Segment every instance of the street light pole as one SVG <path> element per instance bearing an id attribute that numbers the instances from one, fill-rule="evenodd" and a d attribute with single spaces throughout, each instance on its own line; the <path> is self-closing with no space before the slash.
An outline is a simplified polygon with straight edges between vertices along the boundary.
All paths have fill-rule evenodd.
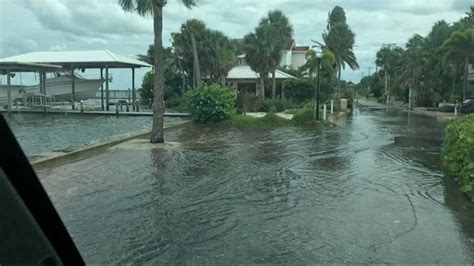
<path id="1" fill-rule="evenodd" d="M 318 64 L 317 79 L 317 84 L 316 101 L 316 118 L 319 122 L 320 118 L 319 114 L 320 92 L 320 72 L 321 58 L 319 57 L 317 57 Z"/>
<path id="2" fill-rule="evenodd" d="M 317 62 L 317 82 L 315 90 L 315 111 L 314 116 L 315 114 L 315 120 L 319 121 L 320 119 L 319 115 L 320 91 L 320 71 L 322 58 L 323 52 L 321 46 L 311 46 L 317 49 L 314 52 Z"/>

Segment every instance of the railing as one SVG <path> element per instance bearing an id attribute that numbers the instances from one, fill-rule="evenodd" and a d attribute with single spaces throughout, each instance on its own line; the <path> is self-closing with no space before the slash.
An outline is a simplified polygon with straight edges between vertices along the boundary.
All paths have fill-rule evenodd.
<path id="1" fill-rule="evenodd" d="M 23 96 L 23 103 L 25 107 L 33 107 L 38 108 L 36 107 L 43 108 L 50 108 L 52 107 L 53 97 L 45 94 L 41 94 L 25 93 Z"/>

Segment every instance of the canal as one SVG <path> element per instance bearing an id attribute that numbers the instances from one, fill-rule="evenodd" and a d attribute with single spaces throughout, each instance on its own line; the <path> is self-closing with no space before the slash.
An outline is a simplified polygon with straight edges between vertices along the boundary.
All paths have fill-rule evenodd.
<path id="1" fill-rule="evenodd" d="M 93 115 L 41 113 L 14 113 L 10 115 L 5 114 L 5 117 L 26 155 L 30 157 L 44 154 L 55 151 L 69 151 L 77 149 L 86 145 L 108 140 L 129 134 L 146 130 L 151 130 L 152 117 L 148 116 L 127 116 Z M 165 126 L 183 122 L 185 119 L 174 117 L 165 117 Z"/>
<path id="2" fill-rule="evenodd" d="M 444 125 L 435 120 L 366 106 L 356 115 L 347 117 L 338 127 L 326 129 L 295 128 L 243 129 L 188 125 L 169 131 L 166 145 L 154 146 L 139 140 L 122 144 L 86 160 L 39 172 L 42 181 L 87 263 L 113 264 L 117 263 L 186 264 L 249 264 L 260 263 L 277 264 L 356 263 L 471 263 L 474 259 L 474 209 L 458 191 L 452 179 L 444 176 L 440 156 Z"/>

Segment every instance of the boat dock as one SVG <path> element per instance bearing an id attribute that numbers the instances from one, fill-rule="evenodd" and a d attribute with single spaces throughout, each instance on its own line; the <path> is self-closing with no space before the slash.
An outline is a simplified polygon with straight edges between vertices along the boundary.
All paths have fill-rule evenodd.
<path id="1" fill-rule="evenodd" d="M 42 109 L 26 109 L 13 109 L 10 113 L 33 113 L 56 114 L 61 114 L 84 115 L 94 115 L 125 116 L 153 116 L 153 112 L 149 111 L 132 112 L 118 111 L 120 112 L 112 111 L 86 111 L 74 110 L 68 109 L 70 110 L 58 109 L 46 109 L 46 111 Z M 164 116 L 171 117 L 188 117 L 191 115 L 188 113 L 181 113 L 165 112 Z M 0 108 L 0 113 L 8 113 L 8 110 L 1 110 Z"/>

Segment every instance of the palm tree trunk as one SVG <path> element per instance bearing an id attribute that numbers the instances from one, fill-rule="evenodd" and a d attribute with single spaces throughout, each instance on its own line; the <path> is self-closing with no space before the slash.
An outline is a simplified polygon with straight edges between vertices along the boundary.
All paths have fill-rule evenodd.
<path id="1" fill-rule="evenodd" d="M 154 32 L 154 60 L 155 66 L 154 89 L 154 99 L 152 108 L 153 110 L 153 119 L 152 130 L 150 138 L 151 143 L 164 143 L 164 133 L 163 129 L 164 115 L 164 82 L 162 69 L 163 63 L 162 33 L 163 26 L 162 7 L 158 5 L 154 5 L 153 10 L 154 18 L 153 16 Z"/>
<path id="2" fill-rule="evenodd" d="M 275 74 L 276 70 L 274 69 L 272 73 L 272 99 L 275 99 L 276 95 L 276 81 Z"/>
<path id="3" fill-rule="evenodd" d="M 463 91 L 463 101 L 467 100 L 466 99 L 466 94 L 468 83 L 468 67 L 469 63 L 468 61 L 468 57 L 465 58 L 464 69 L 464 74 Z"/>
<path id="4" fill-rule="evenodd" d="M 263 74 L 260 78 L 260 95 L 259 95 L 262 100 L 265 99 L 265 94 L 264 81 L 264 77 Z"/>

